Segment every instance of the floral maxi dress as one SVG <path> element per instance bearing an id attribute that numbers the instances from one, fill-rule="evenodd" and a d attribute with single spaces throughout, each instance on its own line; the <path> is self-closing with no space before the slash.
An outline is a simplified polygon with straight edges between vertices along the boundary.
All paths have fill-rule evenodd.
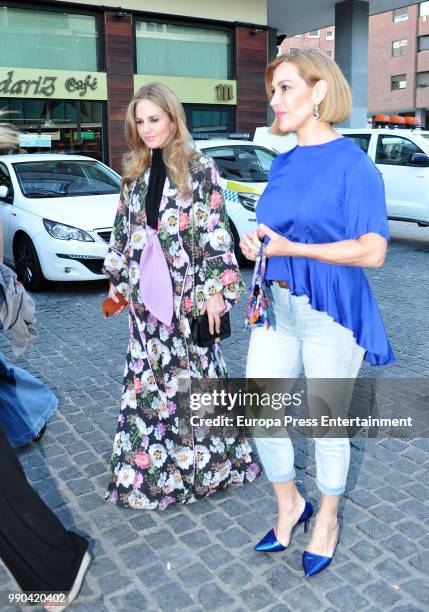
<path id="1" fill-rule="evenodd" d="M 215 164 L 210 158 L 200 155 L 190 166 L 193 188 L 192 197 L 180 198 L 173 183 L 167 178 L 163 189 L 158 222 L 159 239 L 169 268 L 173 289 L 174 313 L 170 327 L 160 322 L 141 303 L 139 292 L 140 258 L 147 239 L 144 205 L 150 168 L 134 184 L 127 195 L 121 194 L 104 269 L 110 281 L 129 301 L 129 322 L 130 332 L 117 432 L 114 439 L 112 462 L 112 475 L 106 497 L 116 504 L 137 509 L 163 509 L 173 503 L 189 503 L 226 487 L 252 481 L 260 474 L 260 467 L 246 438 L 241 434 L 214 435 L 203 428 L 192 428 L 183 416 L 180 400 L 189 407 L 189 391 L 183 391 L 183 383 L 193 378 L 216 378 L 225 376 L 225 365 L 218 344 L 208 349 L 192 345 L 190 330 L 190 320 L 193 301 L 192 276 L 192 215 L 194 215 L 195 275 L 195 294 L 199 308 L 211 295 L 222 289 L 228 310 L 241 295 L 242 285 L 232 246 L 225 207 Z"/>

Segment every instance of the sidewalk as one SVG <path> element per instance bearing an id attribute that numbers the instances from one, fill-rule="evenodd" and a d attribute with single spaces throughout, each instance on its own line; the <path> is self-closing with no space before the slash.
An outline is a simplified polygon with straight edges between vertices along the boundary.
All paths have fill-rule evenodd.
<path id="1" fill-rule="evenodd" d="M 24 449 L 20 456 L 30 481 L 67 526 L 92 536 L 94 560 L 80 597 L 71 610 L 84 611 L 184 610 L 191 612 L 222 609 L 234 611 L 265 610 L 275 611 L 354 610 L 409 612 L 426 610 L 429 599 L 429 528 L 429 444 L 427 439 L 353 440 L 348 490 L 341 508 L 344 519 L 341 541 L 331 568 L 311 579 L 302 578 L 301 557 L 308 536 L 298 529 L 287 552 L 269 555 L 254 553 L 253 546 L 273 524 L 276 509 L 271 486 L 263 476 L 254 483 L 187 506 L 169 508 L 163 512 L 122 510 L 103 500 L 117 415 L 128 334 L 126 316 L 103 322 L 98 309 L 106 288 L 105 283 L 64 285 L 36 296 L 40 339 L 18 363 L 46 381 L 60 398 L 60 408 L 51 420 L 42 442 Z M 377 296 L 398 360 L 398 365 L 378 371 L 382 377 L 425 378 L 429 376 L 429 327 L 427 323 L 429 230 L 406 224 L 395 224 L 387 263 L 383 269 L 371 271 L 368 275 Z M 243 376 L 248 337 L 241 334 L 244 303 L 233 315 L 233 336 L 223 346 L 232 376 Z M 312 442 L 302 441 L 295 445 L 297 470 L 302 492 L 318 505 Z M 16 591 L 16 586 L 0 564 L 0 592 Z M 0 336 L 0 349 L 12 359 L 7 339 Z M 366 366 L 362 373 L 363 377 L 374 373 Z"/>

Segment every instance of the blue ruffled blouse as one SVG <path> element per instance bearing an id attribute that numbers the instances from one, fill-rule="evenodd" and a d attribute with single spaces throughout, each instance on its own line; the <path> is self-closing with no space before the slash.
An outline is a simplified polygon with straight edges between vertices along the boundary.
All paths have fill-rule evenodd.
<path id="1" fill-rule="evenodd" d="M 327 243 L 356 238 L 363 234 L 375 232 L 389 240 L 389 236 L 383 180 L 380 173 L 367 154 L 350 139 L 343 137 L 321 145 L 299 146 L 277 157 L 272 165 L 268 184 L 258 203 L 256 211 L 258 223 L 263 223 L 290 240 L 302 243 Z M 387 336 L 379 309 L 362 267 L 324 263 L 310 258 L 282 256 L 270 258 L 267 263 L 266 280 L 283 280 L 288 284 L 293 295 L 307 295 L 313 308 L 326 313 L 343 326 L 351 330 L 358 344 L 366 350 L 365 359 L 373 365 L 382 365 L 395 362 L 395 358 Z"/>

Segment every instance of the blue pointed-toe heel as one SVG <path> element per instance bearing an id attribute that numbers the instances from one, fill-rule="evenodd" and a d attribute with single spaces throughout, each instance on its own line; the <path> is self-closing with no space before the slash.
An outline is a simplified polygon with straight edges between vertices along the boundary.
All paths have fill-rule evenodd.
<path id="1" fill-rule="evenodd" d="M 278 552 L 286 550 L 287 546 L 284 546 L 276 537 L 274 529 L 271 529 L 255 547 L 255 551 L 262 552 Z M 295 529 L 299 524 L 304 523 L 304 532 L 307 532 L 309 520 L 313 514 L 313 507 L 310 501 L 305 501 L 305 507 L 297 522 L 292 528 L 291 537 Z"/>
<path id="2" fill-rule="evenodd" d="M 337 540 L 331 557 L 319 555 L 306 551 L 303 552 L 302 563 L 305 575 L 305 577 L 310 577 L 315 575 L 319 573 L 325 569 L 330 565 L 335 554 L 336 549 L 339 543 L 340 522 L 338 525 L 338 531 Z"/>

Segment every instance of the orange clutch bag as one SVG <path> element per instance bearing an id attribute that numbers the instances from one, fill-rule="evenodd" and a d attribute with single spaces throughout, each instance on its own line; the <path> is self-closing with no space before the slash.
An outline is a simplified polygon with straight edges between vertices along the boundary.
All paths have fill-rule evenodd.
<path id="1" fill-rule="evenodd" d="M 102 311 L 104 316 L 107 317 L 111 316 L 116 313 L 119 309 L 128 304 L 127 300 L 120 293 L 116 293 L 119 300 L 120 301 L 116 303 L 112 298 L 108 298 L 104 300 L 101 304 Z"/>

